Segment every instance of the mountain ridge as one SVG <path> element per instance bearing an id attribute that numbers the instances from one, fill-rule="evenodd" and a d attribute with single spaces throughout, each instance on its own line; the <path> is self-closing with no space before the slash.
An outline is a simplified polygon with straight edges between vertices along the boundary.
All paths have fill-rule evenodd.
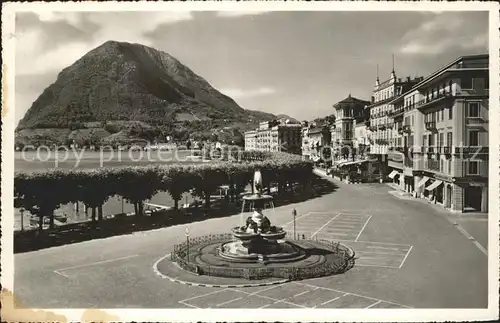
<path id="1" fill-rule="evenodd" d="M 275 114 L 243 109 L 233 99 L 217 90 L 202 77 L 168 53 L 140 44 L 112 41 L 108 41 L 88 52 L 58 74 L 56 81 L 47 87 L 35 101 L 20 121 L 16 130 L 18 137 L 22 137 L 23 131 L 39 129 L 72 129 L 87 128 L 85 124 L 98 122 L 110 124 L 117 122 L 143 123 L 154 127 L 165 128 L 162 134 L 170 129 L 184 129 L 191 132 L 190 123 L 206 123 L 206 127 L 236 127 L 251 128 L 261 121 L 276 119 Z M 122 125 L 120 131 L 127 127 Z M 211 130 L 207 128 L 201 131 Z"/>

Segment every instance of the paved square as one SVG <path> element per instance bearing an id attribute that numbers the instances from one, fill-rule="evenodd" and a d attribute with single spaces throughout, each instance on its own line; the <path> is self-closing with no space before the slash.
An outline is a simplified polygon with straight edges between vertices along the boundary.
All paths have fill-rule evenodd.
<path id="1" fill-rule="evenodd" d="M 327 212 L 310 212 L 296 219 L 296 231 L 302 234 L 303 232 L 308 238 L 322 237 L 339 240 L 357 240 L 371 218 L 371 215 L 365 214 L 354 214 Z M 283 226 L 287 230 L 293 230 L 293 220 L 292 223 L 287 223 Z"/>
<path id="2" fill-rule="evenodd" d="M 401 268 L 411 252 L 412 246 L 409 245 L 361 241 L 359 239 L 363 231 L 369 224 L 372 215 L 368 214 L 340 212 L 310 212 L 296 219 L 295 227 L 300 237 L 303 233 L 308 238 L 320 238 L 344 242 L 355 250 L 356 254 L 356 266 L 370 266 L 374 267 Z M 284 229 L 293 232 L 293 222 L 284 224 Z"/>
<path id="3" fill-rule="evenodd" d="M 373 266 L 377 267 L 400 268 L 403 266 L 406 259 L 412 250 L 412 246 L 408 245 L 358 241 L 345 241 L 345 243 L 353 248 L 356 254 L 356 266 Z"/>
<path id="4" fill-rule="evenodd" d="M 407 306 L 390 302 L 375 298 L 350 293 L 338 290 L 301 283 L 294 282 L 286 284 L 265 287 L 243 288 L 239 288 L 235 289 L 231 288 L 221 289 L 203 294 L 179 301 L 180 304 L 195 308 L 408 308 Z"/>

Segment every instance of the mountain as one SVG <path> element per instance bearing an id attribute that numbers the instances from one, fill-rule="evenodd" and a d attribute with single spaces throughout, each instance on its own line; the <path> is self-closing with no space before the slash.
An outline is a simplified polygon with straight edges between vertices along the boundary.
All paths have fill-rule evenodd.
<path id="1" fill-rule="evenodd" d="M 169 132 L 181 132 L 190 134 L 193 125 L 203 131 L 221 127 L 239 127 L 244 130 L 255 126 L 258 122 L 275 119 L 273 114 L 243 109 L 231 98 L 219 92 L 204 79 L 169 54 L 143 45 L 112 41 L 108 41 L 84 55 L 73 64 L 60 72 L 55 82 L 46 88 L 33 104 L 19 123 L 16 136 L 21 141 L 29 141 L 31 136 L 45 137 L 44 132 L 50 132 L 53 137 L 55 131 L 46 131 L 42 129 L 58 129 L 55 137 L 67 140 L 72 132 L 98 128 L 89 135 L 103 138 L 120 132 L 125 136 L 140 136 L 140 132 L 136 127 L 164 135 Z M 49 137 L 48 141 L 59 141 Z"/>

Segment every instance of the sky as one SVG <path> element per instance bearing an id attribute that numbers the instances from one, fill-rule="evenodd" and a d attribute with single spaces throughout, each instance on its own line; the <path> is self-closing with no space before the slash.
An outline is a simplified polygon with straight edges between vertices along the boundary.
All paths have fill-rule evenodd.
<path id="1" fill-rule="evenodd" d="M 46 87 L 55 81 L 59 72 L 92 49 L 109 40 L 124 41 L 143 44 L 164 51 L 175 57 L 205 79 L 219 91 L 232 97 L 242 108 L 289 115 L 300 120 L 310 120 L 332 114 L 332 105 L 350 95 L 369 101 L 376 77 L 378 64 L 381 81 L 387 79 L 392 69 L 392 54 L 397 76 L 402 78 L 428 75 L 461 55 L 488 53 L 488 12 L 369 12 L 283 11 L 279 12 L 253 11 L 224 12 L 208 11 L 179 12 L 61 12 L 43 13 L 25 12 L 16 14 L 16 122 L 20 119 Z"/>

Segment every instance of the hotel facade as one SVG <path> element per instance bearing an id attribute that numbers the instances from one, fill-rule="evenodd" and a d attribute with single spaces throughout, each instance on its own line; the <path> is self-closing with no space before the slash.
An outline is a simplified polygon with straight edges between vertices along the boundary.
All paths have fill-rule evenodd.
<path id="1" fill-rule="evenodd" d="M 448 209 L 458 212 L 488 212 L 488 132 L 489 62 L 488 55 L 463 56 L 441 68 L 389 102 L 392 108 L 388 112 L 388 122 L 393 124 L 397 133 L 387 154 L 389 177 L 403 189 L 416 197 L 425 198 Z"/>
<path id="2" fill-rule="evenodd" d="M 266 151 L 281 151 L 296 154 L 302 154 L 302 126 L 299 124 L 289 123 L 284 120 L 278 120 L 276 121 L 271 121 L 261 122 L 258 129 L 245 132 L 245 150 Z"/>

